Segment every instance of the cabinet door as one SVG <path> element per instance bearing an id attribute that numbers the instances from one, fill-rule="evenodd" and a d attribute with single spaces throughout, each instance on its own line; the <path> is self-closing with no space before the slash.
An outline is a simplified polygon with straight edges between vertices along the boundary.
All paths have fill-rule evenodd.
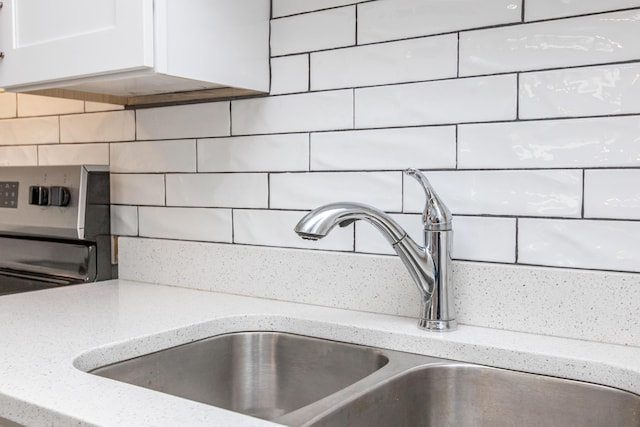
<path id="1" fill-rule="evenodd" d="M 153 0 L 4 0 L 0 13 L 0 49 L 5 55 L 0 61 L 0 87 L 29 86 L 36 88 L 38 83 L 61 81 L 65 79 L 88 77 L 123 71 L 138 70 L 153 67 L 154 58 L 153 49 Z"/>

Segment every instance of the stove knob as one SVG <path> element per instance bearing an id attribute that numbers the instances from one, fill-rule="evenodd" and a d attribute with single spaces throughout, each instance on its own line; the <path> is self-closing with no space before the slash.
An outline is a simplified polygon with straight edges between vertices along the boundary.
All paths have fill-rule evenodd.
<path id="1" fill-rule="evenodd" d="M 34 205 L 45 206 L 49 204 L 49 188 L 42 186 L 29 186 L 29 204 Z"/>
<path id="2" fill-rule="evenodd" d="M 52 186 L 50 189 L 50 198 L 49 196 L 51 206 L 65 206 L 69 205 L 70 201 L 70 192 L 67 187 L 57 186 Z"/>

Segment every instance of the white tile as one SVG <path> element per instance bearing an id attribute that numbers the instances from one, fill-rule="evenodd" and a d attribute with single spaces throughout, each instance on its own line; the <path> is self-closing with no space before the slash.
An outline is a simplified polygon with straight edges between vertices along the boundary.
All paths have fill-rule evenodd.
<path id="1" fill-rule="evenodd" d="M 238 137 L 206 139 L 198 140 L 197 150 L 198 154 L 198 172 L 245 172 L 276 171 L 308 171 L 309 157 L 309 134 L 303 134 L 284 134 Z"/>
<path id="2" fill-rule="evenodd" d="M 514 263 L 516 250 L 516 220 L 512 218 L 506 218 L 455 216 L 453 220 L 453 234 L 452 255 L 453 259 L 493 262 Z M 356 226 L 356 251 L 368 253 L 387 254 L 396 254 L 392 247 L 377 229 L 364 221 L 357 221 Z M 407 233 L 420 246 L 424 246 L 423 227 L 420 214 L 390 215 Z"/>
<path id="3" fill-rule="evenodd" d="M 339 90 L 333 91 L 278 96 L 232 101 L 232 113 L 233 117 L 232 130 L 232 135 L 247 135 L 269 133 L 302 132 L 321 130 L 332 130 L 349 129 L 353 127 L 353 90 Z"/>
<path id="4" fill-rule="evenodd" d="M 38 156 L 37 155 L 37 146 L 20 146 L 4 147 L 0 146 L 0 166 L 33 166 L 37 165 Z"/>
<path id="5" fill-rule="evenodd" d="M 358 4 L 358 43 L 362 44 L 458 31 L 464 29 L 484 27 L 521 21 L 521 0 L 484 0 L 480 2 L 473 0 L 443 1 L 438 0 L 380 0 Z"/>
<path id="6" fill-rule="evenodd" d="M 382 127 L 413 125 L 440 124 L 516 119 L 516 75 L 511 75 L 494 76 L 447 80 L 430 82 L 355 89 L 355 128 Z"/>
<path id="7" fill-rule="evenodd" d="M 363 172 L 359 173 L 327 172 L 317 173 L 298 173 L 272 174 L 270 178 L 270 208 L 275 209 L 313 209 L 328 203 L 345 201 L 365 203 L 386 211 L 401 211 L 402 180 L 400 172 Z"/>
<path id="8" fill-rule="evenodd" d="M 154 139 L 168 139 L 225 136 L 229 135 L 230 129 L 230 114 L 229 101 L 176 106 L 142 109 L 136 110 L 136 125 L 137 139 L 141 140 Z"/>
<path id="9" fill-rule="evenodd" d="M 640 117 L 636 116 L 556 120 L 464 125 L 458 126 L 458 167 L 462 169 L 489 168 L 547 168 L 582 167 L 640 166 Z"/>
<path id="10" fill-rule="evenodd" d="M 271 55 L 275 56 L 348 46 L 355 44 L 356 28 L 355 5 L 339 8 L 271 20 Z"/>
<path id="11" fill-rule="evenodd" d="M 464 76 L 528 70 L 544 69 L 583 65 L 609 63 L 636 59 L 640 54 L 640 15 L 635 11 L 621 12 L 537 23 L 464 32 L 460 33 L 460 75 Z"/>
<path id="12" fill-rule="evenodd" d="M 61 142 L 72 143 L 130 141 L 135 139 L 135 115 L 134 111 L 117 111 L 113 112 L 103 112 L 73 115 L 60 116 L 60 134 Z"/>
<path id="13" fill-rule="evenodd" d="M 23 94 L 17 94 L 17 111 L 19 117 L 40 116 L 84 113 L 84 101 L 61 98 Z"/>
<path id="14" fill-rule="evenodd" d="M 454 126 L 436 126 L 432 127 L 421 127 L 333 132 L 311 133 L 311 170 L 365 170 L 404 169 L 410 167 L 425 169 L 448 168 L 456 168 L 456 132 Z"/>
<path id="15" fill-rule="evenodd" d="M 36 118 L 28 118 L 0 120 L 0 145 L 18 145 L 47 144 L 59 142 L 59 126 L 58 117 L 38 117 Z"/>
<path id="16" fill-rule="evenodd" d="M 520 85 L 519 116 L 524 119 L 533 118 L 583 116 L 640 113 L 640 86 L 637 81 L 640 73 L 640 64 L 626 64 L 624 65 L 589 67 L 541 72 L 523 73 L 520 77 Z"/>
<path id="17" fill-rule="evenodd" d="M 266 208 L 268 204 L 268 179 L 267 174 L 253 173 L 243 174 L 171 174 L 166 176 L 167 206 L 200 207 L 256 208 Z"/>
<path id="18" fill-rule="evenodd" d="M 85 101 L 85 112 L 99 112 L 119 110 L 123 110 L 125 106 L 121 105 L 97 102 Z"/>
<path id="19" fill-rule="evenodd" d="M 638 251 L 638 241 L 640 241 L 640 223 L 624 221 L 568 220 L 550 220 L 520 219 L 518 231 L 518 263 L 592 269 L 640 272 L 640 251 Z"/>
<path id="20" fill-rule="evenodd" d="M 429 172 L 425 173 L 437 193 L 452 212 L 456 214 L 479 215 L 513 215 L 579 217 L 581 213 L 582 201 L 582 172 L 577 170 L 536 170 L 532 171 L 477 171 Z M 405 176 L 404 212 L 422 212 L 425 202 L 425 196 L 423 190 L 413 178 Z"/>
<path id="21" fill-rule="evenodd" d="M 110 149 L 110 172 L 196 172 L 196 140 L 170 140 L 168 141 L 156 141 L 121 143 L 112 143 Z"/>
<path id="22" fill-rule="evenodd" d="M 595 218 L 640 219 L 640 176 L 640 169 L 621 169 L 617 170 L 585 170 L 585 192 L 584 199 L 585 208 L 584 217 Z"/>
<path id="23" fill-rule="evenodd" d="M 315 0 L 311 2 L 307 1 L 293 0 L 274 0 L 272 3 L 272 12 L 274 18 L 284 16 L 308 12 L 335 7 L 349 5 L 357 3 L 363 0 Z"/>
<path id="24" fill-rule="evenodd" d="M 116 174 L 114 173 L 110 175 L 111 180 L 110 191 L 112 204 L 139 205 L 165 205 L 165 176 L 161 174 Z"/>
<path id="25" fill-rule="evenodd" d="M 506 263 L 514 263 L 516 259 L 516 218 L 511 218 L 455 216 L 453 220 L 453 228 L 454 232 L 452 252 L 455 259 Z"/>
<path id="26" fill-rule="evenodd" d="M 457 34 L 446 35 L 430 37 L 326 51 L 311 54 L 311 90 L 343 88 L 439 79 L 457 76 Z"/>
<path id="27" fill-rule="evenodd" d="M 111 235 L 128 236 L 138 236 L 138 206 L 111 205 Z"/>
<path id="28" fill-rule="evenodd" d="M 309 90 L 309 54 L 294 55 L 283 57 L 271 58 L 271 88 L 270 92 L 272 95 L 289 93 L 304 92 Z"/>
<path id="29" fill-rule="evenodd" d="M 232 218 L 230 209 L 184 208 L 156 207 L 139 207 L 140 236 L 145 237 L 196 241 L 206 241 L 231 243 L 232 235 Z"/>
<path id="30" fill-rule="evenodd" d="M 64 144 L 42 145 L 38 147 L 38 165 L 44 165 L 109 165 L 109 145 L 104 143 L 98 143 L 96 144 Z"/>
<path id="31" fill-rule="evenodd" d="M 16 94 L 7 92 L 0 92 L 0 118 L 13 118 L 17 116 Z"/>
<path id="32" fill-rule="evenodd" d="M 529 21 L 562 17 L 573 16 L 592 13 L 603 12 L 640 6 L 640 1 L 636 0 L 609 0 L 605 1 L 597 0 L 527 0 L 525 11 L 525 20 Z"/>
<path id="33" fill-rule="evenodd" d="M 311 241 L 302 239 L 293 231 L 295 226 L 307 212 L 303 211 L 247 210 L 236 209 L 233 213 L 234 225 L 234 243 L 256 245 L 327 250 L 353 251 L 353 226 L 343 227 L 336 227 L 324 238 L 317 241 Z"/>

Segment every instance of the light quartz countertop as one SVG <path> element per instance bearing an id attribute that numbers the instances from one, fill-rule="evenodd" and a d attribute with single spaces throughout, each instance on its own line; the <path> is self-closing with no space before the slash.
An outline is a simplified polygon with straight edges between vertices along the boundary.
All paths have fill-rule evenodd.
<path id="1" fill-rule="evenodd" d="M 429 333 L 417 329 L 417 319 L 375 314 L 119 280 L 0 297 L 0 416 L 27 425 L 174 426 L 179 425 L 258 426 L 275 424 L 221 409 L 88 374 L 85 370 L 211 336 L 235 331 L 281 331 L 495 366 L 593 382 L 640 393 L 640 348 L 584 341 L 461 325 L 457 331 L 449 333 Z"/>

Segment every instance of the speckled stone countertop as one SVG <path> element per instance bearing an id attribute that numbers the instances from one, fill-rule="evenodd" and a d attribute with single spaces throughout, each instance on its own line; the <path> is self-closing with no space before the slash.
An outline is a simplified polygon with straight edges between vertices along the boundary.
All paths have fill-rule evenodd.
<path id="1" fill-rule="evenodd" d="M 0 297 L 0 416 L 27 425 L 174 426 L 178 425 L 265 426 L 274 424 L 220 409 L 88 374 L 84 371 L 106 364 L 219 334 L 237 331 L 275 330 L 532 372 L 594 382 L 640 393 L 640 348 L 489 329 L 462 325 L 456 332 L 439 334 L 417 330 L 416 319 L 367 313 L 119 280 Z"/>

